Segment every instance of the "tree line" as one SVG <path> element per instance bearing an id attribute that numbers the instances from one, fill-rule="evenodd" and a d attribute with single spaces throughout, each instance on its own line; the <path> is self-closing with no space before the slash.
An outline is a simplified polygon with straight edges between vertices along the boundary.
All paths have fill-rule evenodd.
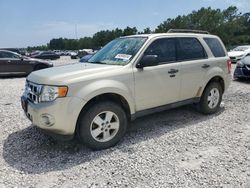
<path id="1" fill-rule="evenodd" d="M 155 30 L 151 30 L 150 28 L 146 28 L 142 31 L 139 32 L 136 27 L 126 27 L 125 29 L 121 29 L 117 28 L 112 30 L 103 30 L 96 33 L 91 37 L 86 37 L 78 39 L 74 39 L 60 38 L 50 40 L 48 44 L 46 45 L 34 47 L 28 47 L 28 50 L 74 50 L 90 48 L 93 49 L 98 49 L 102 47 L 110 41 L 116 38 L 123 36 L 138 34 L 158 33 L 162 33 L 166 32 L 170 29 L 187 29 L 204 30 L 216 35 L 217 35 L 222 39 L 226 46 L 229 46 L 243 44 L 250 44 L 250 12 L 243 14 L 234 6 L 231 6 L 224 10 L 208 8 L 202 8 L 187 15 L 178 16 L 174 19 L 169 18 L 161 24 L 157 26 Z"/>

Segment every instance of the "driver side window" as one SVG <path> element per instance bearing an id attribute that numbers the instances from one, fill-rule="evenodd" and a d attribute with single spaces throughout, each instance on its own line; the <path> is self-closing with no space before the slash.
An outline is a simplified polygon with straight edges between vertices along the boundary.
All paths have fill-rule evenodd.
<path id="1" fill-rule="evenodd" d="M 157 55 L 157 64 L 165 64 L 173 62 L 177 61 L 176 60 L 176 54 L 175 39 L 173 38 L 165 38 L 163 39 L 158 39 L 156 40 L 152 43 L 150 45 L 147 49 L 144 54 L 147 55 Z"/>

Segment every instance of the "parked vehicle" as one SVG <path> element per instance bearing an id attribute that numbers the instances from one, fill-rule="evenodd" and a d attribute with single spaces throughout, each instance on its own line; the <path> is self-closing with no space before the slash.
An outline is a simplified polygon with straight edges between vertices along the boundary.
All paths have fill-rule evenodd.
<path id="1" fill-rule="evenodd" d="M 79 62 L 83 62 L 81 63 L 85 62 L 89 62 L 88 61 L 93 55 L 91 53 L 90 55 L 86 55 L 81 58 Z"/>
<path id="2" fill-rule="evenodd" d="M 78 54 L 75 52 L 70 52 L 71 59 L 77 59 L 78 58 Z"/>
<path id="3" fill-rule="evenodd" d="M 57 50 L 53 50 L 53 53 L 54 51 L 57 55 L 62 56 L 63 55 L 63 51 Z"/>
<path id="4" fill-rule="evenodd" d="M 237 62 L 236 67 L 234 73 L 234 78 L 237 79 L 245 79 L 245 78 L 249 79 L 250 77 L 250 54 L 248 54 L 248 55 L 244 57 L 239 61 Z"/>
<path id="5" fill-rule="evenodd" d="M 237 61 L 238 61 L 242 58 L 248 54 L 250 54 L 250 45 L 247 45 L 243 46 L 239 46 L 228 52 L 228 56 L 229 56 L 232 62 L 233 63 L 237 63 Z"/>
<path id="6" fill-rule="evenodd" d="M 60 58 L 60 55 L 59 55 L 54 52 L 50 51 L 45 51 L 47 52 L 41 52 L 37 54 L 31 56 L 32 58 L 43 59 L 55 60 Z"/>
<path id="7" fill-rule="evenodd" d="M 13 52 L 4 50 L 0 50 L 0 77 L 7 76 L 24 76 L 29 74 L 33 71 L 44 69 L 53 66 L 53 64 L 49 62 L 36 59 L 29 58 Z"/>
<path id="8" fill-rule="evenodd" d="M 92 49 L 81 49 L 83 50 L 79 50 L 78 53 L 78 57 L 81 58 L 86 55 L 91 55 L 92 54 L 93 56 L 94 52 Z"/>
<path id="9" fill-rule="evenodd" d="M 123 37 L 113 40 L 100 50 L 86 63 L 55 67 L 51 69 L 34 72 L 27 79 L 25 91 L 21 99 L 23 108 L 25 113 L 32 123 L 51 134 L 60 135 L 66 138 L 73 138 L 76 134 L 82 142 L 92 149 L 104 149 L 115 145 L 124 135 L 128 125 L 128 121 L 144 115 L 187 104 L 196 104 L 199 111 L 205 114 L 212 114 L 219 110 L 223 93 L 228 87 L 231 80 L 231 62 L 222 41 L 216 36 L 208 34 L 202 33 L 173 33 L 138 35 Z"/>

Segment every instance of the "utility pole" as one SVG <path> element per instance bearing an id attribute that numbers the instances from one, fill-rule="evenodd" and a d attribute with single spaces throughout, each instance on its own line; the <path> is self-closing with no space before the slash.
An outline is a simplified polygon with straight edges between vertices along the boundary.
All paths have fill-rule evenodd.
<path id="1" fill-rule="evenodd" d="M 75 35 L 76 41 L 78 39 L 77 26 L 77 24 L 75 24 Z"/>

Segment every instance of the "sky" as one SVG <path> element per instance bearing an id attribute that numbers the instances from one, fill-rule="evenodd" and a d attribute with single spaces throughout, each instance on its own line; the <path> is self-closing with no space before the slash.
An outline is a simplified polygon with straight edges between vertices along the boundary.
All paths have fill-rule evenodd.
<path id="1" fill-rule="evenodd" d="M 194 10 L 198 10 L 202 7 L 208 7 L 225 9 L 232 5 L 237 6 L 240 12 L 245 13 L 250 11 L 250 0 L 128 0 L 124 1 L 120 0 L 57 0 L 0 0 L 0 48 L 15 47 L 22 47 L 42 45 L 46 44 L 53 38 L 79 38 L 87 36 L 91 36 L 95 33 L 101 30 L 120 28 L 124 29 L 126 26 L 135 27 L 140 31 L 147 27 L 154 29 L 161 23 L 169 18 L 174 18 L 179 15 L 185 15 L 190 13 Z"/>

